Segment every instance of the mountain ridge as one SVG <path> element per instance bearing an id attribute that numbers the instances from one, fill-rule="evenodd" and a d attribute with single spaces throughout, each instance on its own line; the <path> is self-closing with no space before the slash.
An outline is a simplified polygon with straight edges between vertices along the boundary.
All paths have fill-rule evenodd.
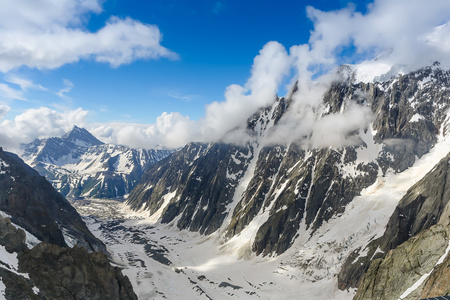
<path id="1" fill-rule="evenodd" d="M 134 188 L 144 171 L 148 166 L 172 153 L 172 150 L 134 149 L 125 146 L 106 144 L 96 138 L 85 129 L 74 126 L 75 127 L 60 138 L 37 139 L 29 144 L 22 145 L 23 152 L 22 158 L 42 175 L 44 175 L 63 196 L 71 198 L 87 197 L 102 198 L 124 198 Z"/>
<path id="2" fill-rule="evenodd" d="M 185 155 L 186 163 L 176 163 L 173 157 L 148 169 L 141 182 L 132 193 L 127 201 L 131 208 L 137 210 L 148 207 L 150 215 L 162 207 L 161 222 L 168 223 L 181 216 L 177 221 L 178 228 L 209 233 L 216 231 L 223 225 L 228 237 L 238 234 L 259 215 L 265 226 L 255 237 L 253 251 L 267 255 L 275 250 L 280 254 L 288 248 L 290 243 L 304 218 L 306 227 L 315 230 L 334 215 L 342 213 L 346 205 L 365 188 L 374 183 L 378 175 L 390 172 L 401 172 L 412 166 L 415 160 L 428 152 L 437 141 L 437 134 L 446 117 L 440 108 L 448 107 L 450 95 L 449 72 L 430 67 L 384 82 L 371 84 L 342 82 L 335 82 L 324 95 L 324 103 L 321 109 L 323 116 L 339 114 L 347 108 L 349 100 L 371 108 L 375 116 L 370 128 L 364 128 L 352 133 L 361 140 L 359 145 L 340 148 L 304 149 L 300 144 L 264 146 L 257 141 L 243 146 L 219 144 L 190 144 L 178 152 L 179 156 Z M 293 99 L 280 98 L 273 106 L 262 110 L 248 120 L 246 130 L 250 135 L 262 137 L 276 128 L 293 104 Z M 206 216 L 204 208 L 229 206 L 234 205 L 229 225 L 224 225 L 223 208 L 214 213 L 221 222 L 205 227 L 199 215 Z M 216 175 L 224 181 L 223 185 L 228 187 L 222 194 L 204 195 L 202 189 L 197 188 L 195 192 L 189 192 L 189 186 L 198 186 L 201 178 L 212 180 L 204 185 L 213 187 Z M 177 181 L 165 180 L 171 176 L 162 172 L 164 164 L 169 164 L 184 176 L 189 176 L 189 184 L 176 188 Z M 247 171 L 245 193 L 240 195 L 232 194 Z M 218 171 L 207 176 L 200 168 L 206 164 L 213 164 Z M 378 154 L 368 159 L 364 159 L 371 151 L 378 148 Z M 221 157 L 215 157 L 217 151 L 226 151 Z M 436 99 L 435 103 L 429 100 L 433 92 Z M 282 235 L 289 242 L 279 242 Z M 155 178 L 145 182 L 151 173 Z M 170 197 L 165 202 L 159 200 L 164 197 Z M 292 216 L 288 216 L 291 211 L 297 212 Z M 437 86 L 432 81 L 440 81 Z M 292 228 L 287 233 L 285 228 Z M 252 158 L 245 161 L 244 157 Z"/>

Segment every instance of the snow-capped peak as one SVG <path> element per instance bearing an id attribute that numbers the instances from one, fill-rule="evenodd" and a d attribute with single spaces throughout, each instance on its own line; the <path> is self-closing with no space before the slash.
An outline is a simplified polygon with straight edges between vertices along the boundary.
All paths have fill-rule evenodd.
<path id="1" fill-rule="evenodd" d="M 64 140 L 75 143 L 78 146 L 86 146 L 84 147 L 99 145 L 105 144 L 104 143 L 100 141 L 91 134 L 90 132 L 83 128 L 78 127 L 75 125 L 71 131 L 65 134 L 62 138 Z"/>

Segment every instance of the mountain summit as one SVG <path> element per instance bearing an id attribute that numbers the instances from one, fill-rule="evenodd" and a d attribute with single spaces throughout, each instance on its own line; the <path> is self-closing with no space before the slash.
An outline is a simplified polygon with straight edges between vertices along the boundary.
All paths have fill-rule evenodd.
<path id="1" fill-rule="evenodd" d="M 29 163 L 38 162 L 47 163 L 61 166 L 74 161 L 78 160 L 87 148 L 104 144 L 85 129 L 74 126 L 72 130 L 61 137 L 53 137 L 46 139 L 35 139 L 32 143 L 20 145 L 23 151 L 22 157 Z"/>
<path id="2" fill-rule="evenodd" d="M 66 133 L 61 139 L 67 141 L 67 142 L 71 142 L 79 146 L 83 146 L 87 147 L 99 145 L 105 144 L 104 143 L 100 141 L 91 134 L 90 132 L 83 128 L 78 127 L 75 125 L 71 131 Z"/>

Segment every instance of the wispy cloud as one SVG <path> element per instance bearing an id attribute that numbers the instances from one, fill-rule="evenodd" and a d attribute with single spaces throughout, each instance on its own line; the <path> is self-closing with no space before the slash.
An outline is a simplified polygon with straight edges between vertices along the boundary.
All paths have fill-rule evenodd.
<path id="1" fill-rule="evenodd" d="M 2 104 L 0 104 L 0 121 L 7 115 L 11 108 L 9 106 Z"/>
<path id="2" fill-rule="evenodd" d="M 2 83 L 0 83 L 0 98 L 3 98 L 13 100 L 18 100 L 27 101 L 22 92 L 23 91 L 17 90 L 15 89 L 6 84 Z"/>
<path id="3" fill-rule="evenodd" d="M 158 145 L 177 147 L 191 141 L 217 141 L 226 133 L 240 125 L 259 108 L 272 103 L 279 88 L 286 80 L 299 81 L 301 93 L 296 96 L 286 118 L 280 121 L 280 129 L 273 134 L 275 144 L 295 140 L 306 136 L 310 139 L 304 143 L 312 147 L 321 147 L 352 144 L 352 140 L 347 138 L 348 134 L 368 125 L 371 120 L 371 111 L 364 107 L 348 103 L 344 112 L 338 116 L 332 114 L 319 118 L 315 113 L 322 100 L 327 81 L 317 77 L 333 70 L 342 62 L 341 55 L 345 49 L 352 48 L 355 55 L 350 55 L 347 62 L 358 62 L 360 66 L 371 61 L 372 71 L 386 72 L 396 64 L 411 69 L 430 64 L 435 60 L 441 61 L 444 66 L 450 67 L 450 12 L 447 0 L 375 0 L 364 14 L 356 11 L 351 7 L 336 11 L 325 12 L 309 7 L 307 12 L 314 25 L 308 44 L 295 45 L 288 50 L 277 42 L 268 42 L 255 58 L 250 77 L 244 86 L 232 85 L 225 90 L 225 101 L 211 103 L 207 106 L 204 118 L 194 121 L 178 113 L 163 113 L 154 124 L 90 124 L 89 129 L 104 141 L 132 146 L 149 148 Z M 7 137 L 12 145 L 18 140 L 26 141 L 36 137 L 56 135 L 77 122 L 84 121 L 87 112 L 80 110 L 61 113 L 42 108 L 38 110 L 30 110 L 19 116 L 12 122 L 3 121 L 0 127 L 0 138 L 3 142 Z M 128 26 L 118 19 L 115 26 L 124 26 L 123 35 L 135 25 L 145 33 L 151 28 L 128 19 Z M 11 97 L 21 97 L 20 91 L 3 84 L 3 92 Z M 171 97 L 189 102 L 193 96 L 170 93 Z M 64 97 L 74 85 L 68 80 L 59 95 Z M 117 52 L 105 53 L 105 60 L 113 65 Z M 118 63 L 128 60 L 131 56 L 119 56 Z M 383 65 L 383 68 L 374 68 L 373 64 Z M 99 52 L 95 52 L 95 59 L 100 59 Z M 116 45 L 113 37 L 110 47 Z M 91 0 L 82 3 L 98 3 Z M 80 37 L 84 40 L 85 31 Z M 312 79 L 319 81 L 312 84 Z M 2 59 L 0 54 L 0 67 Z"/>
<path id="4" fill-rule="evenodd" d="M 21 77 L 17 75 L 10 74 L 6 74 L 5 79 L 6 81 L 16 85 L 20 86 L 21 90 L 25 91 L 30 90 L 32 89 L 37 90 L 47 91 L 47 88 L 43 87 L 42 85 L 33 83 L 31 80 Z"/>
<path id="5" fill-rule="evenodd" d="M 56 93 L 59 97 L 63 99 L 63 100 L 70 101 L 71 99 L 70 97 L 66 95 L 68 93 L 73 89 L 74 85 L 70 80 L 64 79 L 63 80 L 63 85 L 65 86 Z"/>
<path id="6" fill-rule="evenodd" d="M 161 45 L 162 36 L 157 26 L 147 24 L 128 18 L 111 17 L 101 29 L 96 32 L 90 32 L 86 27 L 85 21 L 90 14 L 98 14 L 102 12 L 101 4 L 103 0 L 48 0 L 32 1 L 18 0 L 16 1 L 0 1 L 0 52 L 0 72 L 6 72 L 21 66 L 27 66 L 32 68 L 47 69 L 57 68 L 65 64 L 76 62 L 83 59 L 90 59 L 117 67 L 123 64 L 128 64 L 136 60 L 145 59 L 157 59 L 161 58 L 178 59 L 178 55 Z"/>
<path id="7" fill-rule="evenodd" d="M 290 52 L 297 52 L 297 66 L 300 76 L 309 77 L 314 73 L 328 71 L 336 67 L 336 63 L 341 63 L 341 55 L 346 49 L 354 48 L 354 55 L 349 56 L 345 62 L 352 63 L 355 59 L 359 62 L 373 59 L 378 56 L 377 62 L 389 65 L 404 65 L 412 69 L 427 65 L 437 60 L 450 67 L 449 47 L 441 46 L 450 44 L 450 37 L 447 30 L 441 26 L 450 22 L 449 2 L 445 0 L 432 0 L 426 3 L 420 0 L 376 0 L 369 5 L 367 13 L 363 14 L 356 11 L 354 5 L 340 10 L 327 12 L 310 7 L 307 8 L 307 16 L 315 23 L 308 44 L 300 45 L 293 47 Z M 440 26 L 444 30 L 437 30 Z"/>
<path id="8" fill-rule="evenodd" d="M 198 95 L 183 95 L 179 93 L 174 92 L 171 92 L 167 93 L 167 95 L 172 98 L 185 101 L 185 102 L 189 102 L 194 100 L 195 99 L 199 97 Z"/>

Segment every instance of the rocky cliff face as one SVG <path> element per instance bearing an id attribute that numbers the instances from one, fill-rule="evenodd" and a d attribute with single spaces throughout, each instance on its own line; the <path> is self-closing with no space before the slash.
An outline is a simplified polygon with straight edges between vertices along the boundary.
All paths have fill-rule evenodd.
<path id="1" fill-rule="evenodd" d="M 447 295 L 449 290 L 448 282 L 449 270 L 444 270 L 445 266 L 441 263 L 448 254 L 450 228 L 439 225 L 435 225 L 421 232 L 398 247 L 388 252 L 384 259 L 379 258 L 372 261 L 368 270 L 365 274 L 356 294 L 354 300 L 367 299 L 420 299 L 427 298 L 432 295 L 437 296 Z M 447 283 L 438 287 L 432 283 L 436 284 L 436 279 Z M 435 274 L 430 278 L 429 273 Z M 411 288 L 411 292 L 407 291 Z"/>
<path id="2" fill-rule="evenodd" d="M 252 155 L 247 149 L 231 145 L 215 144 L 189 144 L 184 148 L 170 156 L 167 161 L 162 167 L 152 168 L 155 172 L 146 172 L 144 181 L 151 181 L 157 183 L 153 186 L 140 186 L 133 190 L 133 198 L 128 202 L 132 208 L 139 209 L 146 200 L 152 199 L 146 203 L 146 208 L 153 212 L 164 209 L 164 213 L 160 213 L 163 222 L 170 222 L 179 215 L 178 227 L 182 229 L 188 228 L 203 233 L 211 233 L 218 229 L 224 220 L 227 206 L 231 201 L 239 179 L 240 165 L 244 165 Z M 170 201 L 175 198 L 180 201 Z M 165 199 L 163 204 L 159 199 Z"/>
<path id="3" fill-rule="evenodd" d="M 13 222 L 22 227 L 42 241 L 64 247 L 70 245 L 77 244 L 91 251 L 106 251 L 104 244 L 92 235 L 79 215 L 66 199 L 59 194 L 44 177 L 40 176 L 37 172 L 28 166 L 17 156 L 11 153 L 5 152 L 0 147 L 0 210 L 10 216 Z"/>
<path id="4" fill-rule="evenodd" d="M 104 198 L 121 198 L 128 194 L 138 182 L 144 171 L 148 166 L 169 155 L 172 151 L 163 150 L 134 149 L 123 146 L 103 144 L 85 129 L 76 127 L 61 138 L 38 139 L 28 144 L 22 145 L 23 153 L 22 157 L 27 163 L 48 179 L 63 196 L 71 198 L 85 197 Z"/>
<path id="5" fill-rule="evenodd" d="M 101 252 L 89 253 L 83 248 L 76 246 L 72 248 L 63 248 L 45 243 L 41 243 L 30 250 L 23 251 L 18 257 L 19 263 L 19 272 L 29 274 L 31 282 L 39 289 L 39 295 L 48 299 L 137 299 L 134 293 L 130 282 L 127 277 L 123 276 L 119 268 L 111 266 L 105 254 Z"/>
<path id="6" fill-rule="evenodd" d="M 73 207 L 41 176 L 15 155 L 4 151 L 0 147 L 0 295 L 6 299 L 137 299 L 127 278 L 122 275 L 120 269 L 111 266 L 106 255 L 106 247 L 101 241 L 94 237 Z"/>
<path id="7" fill-rule="evenodd" d="M 434 285 L 430 282 L 440 281 L 449 276 L 449 270 L 445 266 L 448 262 L 450 219 L 450 181 L 450 153 L 437 165 L 408 191 L 398 204 L 387 225 L 383 236 L 371 242 L 366 248 L 355 251 L 346 261 L 339 276 L 339 288 L 359 287 L 356 299 L 390 299 L 397 298 L 422 276 L 428 273 L 433 273 L 427 278 L 428 285 L 418 287 L 410 297 L 411 299 L 426 298 L 431 295 L 438 296 L 448 293 L 448 282 Z M 445 263 L 437 266 L 437 262 L 440 257 L 445 258 Z M 393 276 L 392 272 L 398 272 L 397 276 Z M 358 255 L 364 251 L 367 255 Z M 390 280 L 396 281 L 393 285 Z M 382 289 L 386 293 L 380 293 Z"/>
<path id="8" fill-rule="evenodd" d="M 247 143 L 239 146 L 222 143 L 210 144 L 189 144 L 169 158 L 150 167 L 144 175 L 140 183 L 131 194 L 127 202 L 133 210 L 148 210 L 153 219 L 166 223 L 173 223 L 179 228 L 209 234 L 216 231 L 225 241 L 240 236 L 248 237 L 249 250 L 257 254 L 281 254 L 292 246 L 298 235 L 311 235 L 326 222 L 344 212 L 348 204 L 365 188 L 373 184 L 377 178 L 386 174 L 402 172 L 412 166 L 416 160 L 429 151 L 437 141 L 438 133 L 445 134 L 446 111 L 450 103 L 450 73 L 434 65 L 406 75 L 401 75 L 384 82 L 368 83 L 354 83 L 348 80 L 335 81 L 323 96 L 323 101 L 315 110 L 317 119 L 336 114 L 342 114 L 353 105 L 368 108 L 373 114 L 372 122 L 368 126 L 348 133 L 347 137 L 358 142 L 346 147 L 313 148 L 303 143 L 275 144 L 266 142 L 268 137 L 279 128 L 290 111 L 295 108 L 296 94 L 301 96 L 301 91 L 295 89 L 287 99 L 279 98 L 273 106 L 262 109 L 248 120 L 244 132 L 253 138 Z"/>
<path id="9" fill-rule="evenodd" d="M 119 268 L 111 266 L 106 255 L 102 252 L 89 253 L 86 249 L 76 245 L 72 248 L 59 246 L 42 242 L 28 250 L 26 242 L 26 236 L 23 230 L 14 227 L 9 219 L 0 217 L 1 234 L 0 239 L 0 275 L 3 286 L 0 290 L 0 295 L 7 299 L 114 299 L 137 299 L 134 293 L 130 282 L 127 277 L 123 276 Z"/>

